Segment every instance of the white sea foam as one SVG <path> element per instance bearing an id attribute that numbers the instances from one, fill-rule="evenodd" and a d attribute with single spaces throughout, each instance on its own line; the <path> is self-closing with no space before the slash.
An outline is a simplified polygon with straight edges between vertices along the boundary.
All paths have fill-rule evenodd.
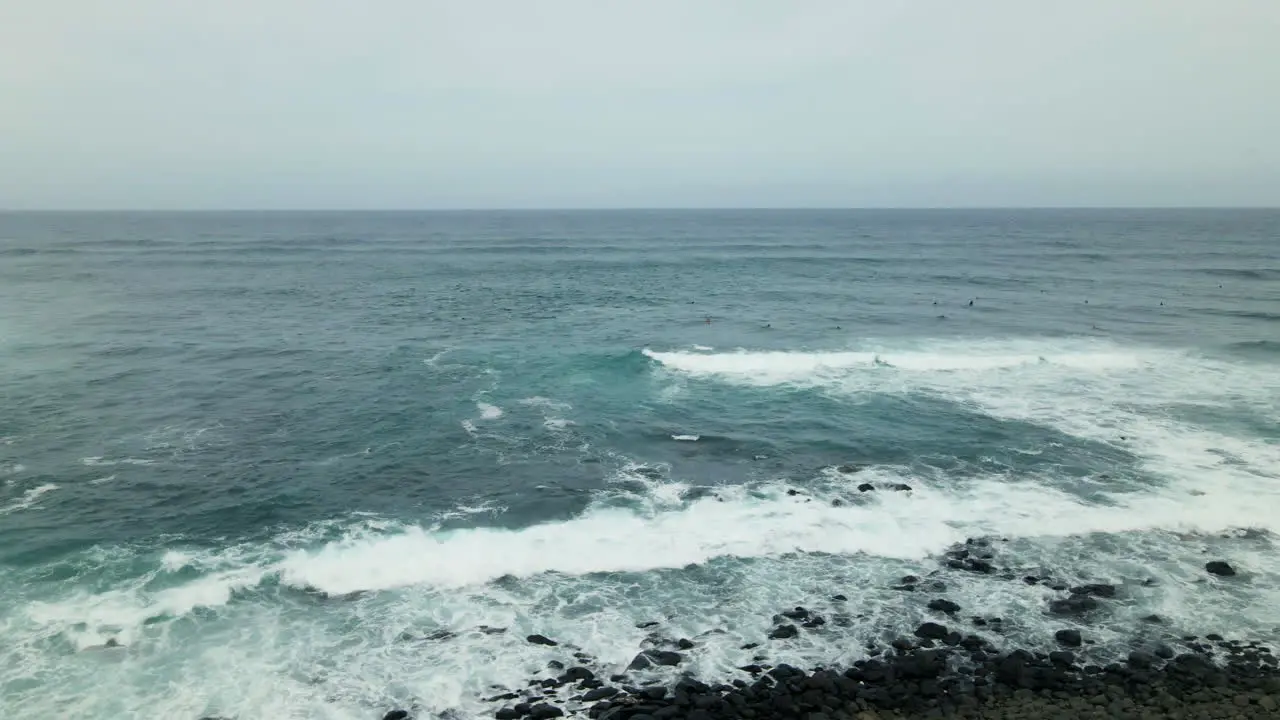
<path id="1" fill-rule="evenodd" d="M 787 383 L 820 384 L 839 379 L 848 379 L 851 371 L 891 368 L 922 373 L 948 373 L 1001 370 L 1046 365 L 1085 371 L 1098 371 L 1142 368 L 1145 364 L 1140 354 L 1118 348 L 1092 348 L 1080 343 L 1060 348 L 1045 347 L 1033 344 L 1004 342 L 985 347 L 971 343 L 959 343 L 930 350 L 793 352 L 783 351 L 715 353 L 643 351 L 645 355 L 669 368 L 693 375 L 712 376 L 754 384 L 767 385 Z"/>
<path id="2" fill-rule="evenodd" d="M 833 393 L 906 392 L 933 394 L 994 417 L 1030 422 L 1131 453 L 1161 483 L 1082 497 L 1053 477 L 1002 475 L 955 477 L 917 467 L 872 466 L 849 475 L 830 470 L 806 483 L 703 488 L 671 478 L 671 468 L 624 464 L 613 483 L 573 517 L 520 528 L 475 527 L 448 530 L 361 517 L 285 535 L 266 545 L 213 550 L 175 549 L 153 561 L 154 571 L 108 591 L 66 590 L 56 599 L 23 604 L 24 617 L 8 619 L 9 642 L 0 646 L 1 682 L 27 672 L 59 679 L 13 697 L 17 709 L 95 717 L 295 716 L 350 720 L 417 703 L 421 714 L 492 712 L 477 701 L 495 685 L 516 688 L 558 654 L 522 641 L 535 631 L 583 648 L 613 667 L 624 666 L 645 635 L 634 623 L 659 619 L 673 637 L 695 637 L 699 645 L 682 667 L 708 677 L 729 677 L 751 654 L 738 648 L 765 635 L 770 614 L 801 601 L 834 615 L 821 598 L 838 591 L 870 619 L 770 646 L 770 661 L 801 665 L 846 660 L 866 642 L 928 616 L 922 602 L 890 590 L 888 578 L 937 568 L 931 556 L 968 536 L 1010 537 L 1005 563 L 1049 568 L 1064 582 L 1156 578 L 1154 586 L 1133 585 L 1089 633 L 1103 643 L 1131 630 L 1139 616 L 1155 611 L 1177 629 L 1273 628 L 1280 591 L 1280 559 L 1271 541 L 1221 540 L 1222 532 L 1244 526 L 1280 532 L 1280 446 L 1199 425 L 1169 410 L 1179 402 L 1247 407 L 1263 418 L 1280 415 L 1280 380 L 1270 368 L 1225 363 L 1174 351 L 1072 341 L 950 343 L 851 353 L 649 353 L 679 383 L 794 384 Z M 1015 642 L 1052 635 L 1043 610 L 1048 591 L 1041 587 L 952 573 L 947 595 L 968 610 L 1018 619 L 1008 637 Z M 70 657 L 37 650 L 47 638 L 62 636 L 81 649 L 117 637 L 137 670 L 113 672 L 111 697 L 85 690 L 100 687 L 105 659 L 86 652 Z M 1225 544 L 1249 583 L 1206 582 L 1202 564 Z M 128 553 L 90 564 L 131 567 L 142 561 Z M 321 602 L 290 588 L 316 590 L 348 600 Z M 436 628 L 460 633 L 451 640 L 417 640 Z M 200 632 L 170 620 L 199 612 Z M 260 599 L 281 583 L 290 601 Z M 511 628 L 504 636 L 476 632 L 480 624 Z M 479 505 L 453 511 L 478 517 L 490 509 Z M 887 489 L 892 483 L 908 483 L 910 493 Z"/>
<path id="3" fill-rule="evenodd" d="M 693 442 L 700 440 L 700 435 L 692 434 L 671 434 L 671 439 L 676 441 Z"/>
<path id="4" fill-rule="evenodd" d="M 519 403 L 526 406 L 537 407 L 552 411 L 564 412 L 572 409 L 572 405 L 568 403 L 540 396 L 534 396 L 521 399 Z"/>
<path id="5" fill-rule="evenodd" d="M 480 413 L 481 418 L 485 420 L 492 420 L 502 417 L 503 413 L 502 409 L 494 405 L 482 402 L 477 402 L 477 408 Z"/>
<path id="6" fill-rule="evenodd" d="M 94 456 L 81 458 L 81 463 L 86 466 L 92 467 L 125 465 L 144 466 L 155 465 L 156 461 L 148 459 L 141 459 L 129 457 L 118 459 L 109 459 L 102 456 Z"/>
<path id="7" fill-rule="evenodd" d="M 61 631 L 82 649 L 113 639 L 138 650 L 183 693 L 156 693 L 153 674 L 130 675 L 117 690 L 129 697 L 137 713 L 117 712 L 120 717 L 227 712 L 246 716 L 265 711 L 345 720 L 414 701 L 433 714 L 453 709 L 477 715 L 491 684 L 516 688 L 557 654 L 525 643 L 522 636 L 536 631 L 581 647 L 615 668 L 625 664 L 644 636 L 636 621 L 662 620 L 673 636 L 699 637 L 686 667 L 707 677 L 728 677 L 750 655 L 738 648 L 765 635 L 770 614 L 801 601 L 809 605 L 836 590 L 849 596 L 849 606 L 880 619 L 770 648 L 771 661 L 802 664 L 843 659 L 881 632 L 923 619 L 925 611 L 889 589 L 887 578 L 936 566 L 928 557 L 971 534 L 1017 535 L 1017 555 L 1028 563 L 1068 569 L 1086 552 L 1093 572 L 1121 572 L 1095 548 L 1079 546 L 1080 532 L 1137 530 L 1183 523 L 1204 528 L 1228 519 L 1215 511 L 1202 518 L 1183 506 L 1138 498 L 1093 504 L 1029 479 L 989 476 L 960 482 L 896 467 L 869 467 L 851 476 L 828 472 L 816 488 L 782 483 L 717 488 L 694 495 L 688 484 L 661 479 L 668 470 L 632 465 L 621 469 L 619 480 L 644 489 L 622 493 L 638 502 L 619 506 L 607 492 L 577 517 L 517 529 L 475 528 L 444 531 L 365 518 L 351 523 L 344 539 L 316 545 L 308 539 L 331 530 L 280 538 L 274 548 L 174 549 L 162 556 L 155 571 L 121 588 L 27 606 L 32 634 Z M 1158 534 L 1135 535 L 1111 556 L 1157 558 L 1132 571 L 1161 579 L 1149 603 L 1116 614 L 1159 612 L 1172 622 L 1191 621 L 1211 607 L 1219 629 L 1227 611 L 1263 618 L 1269 610 L 1255 602 L 1235 602 L 1194 581 L 1206 542 Z M 982 612 L 1020 619 L 1013 640 L 1045 634 L 1043 587 L 950 576 L 948 597 Z M 269 580 L 350 600 L 327 603 L 231 602 L 237 592 Z M 70 678 L 40 697 L 87 710 L 100 708 L 77 694 Z M 25 662 L 50 663 L 92 687 L 100 670 L 38 655 Z M 199 636 L 154 618 L 179 616 L 203 609 Z M 1261 552 L 1236 558 L 1253 572 L 1275 572 L 1277 561 Z M 438 628 L 460 633 L 455 639 L 406 643 L 401 636 L 421 637 Z M 169 575 L 196 571 L 200 577 L 158 590 L 149 589 Z M 1101 622 L 1090 633 L 1104 642 L 1119 631 Z M 478 633 L 479 624 L 511 628 L 504 636 Z M 694 574 L 664 572 L 692 564 L 706 569 Z M 911 492 L 883 490 L 891 482 L 908 482 Z M 883 488 L 862 494 L 855 487 L 866 481 Z M 15 642 L 0 652 L 13 655 L 24 646 Z M 751 563 L 723 564 L 734 557 Z M 284 550 L 302 543 L 311 549 Z"/>
<path id="8" fill-rule="evenodd" d="M 461 505 L 451 510 L 438 512 L 433 515 L 434 519 L 441 521 L 461 518 L 474 515 L 495 515 L 505 512 L 506 508 L 496 506 L 488 502 L 483 502 L 473 506 Z"/>
<path id="9" fill-rule="evenodd" d="M 6 505 L 0 506 L 0 515 L 6 515 L 16 511 L 23 510 L 34 507 L 42 496 L 59 488 L 57 484 L 47 483 L 28 490 L 21 497 Z"/>
<path id="10" fill-rule="evenodd" d="M 453 348 L 447 348 L 436 353 L 429 358 L 424 359 L 423 363 L 428 366 L 434 367 L 443 357 L 453 351 Z"/>

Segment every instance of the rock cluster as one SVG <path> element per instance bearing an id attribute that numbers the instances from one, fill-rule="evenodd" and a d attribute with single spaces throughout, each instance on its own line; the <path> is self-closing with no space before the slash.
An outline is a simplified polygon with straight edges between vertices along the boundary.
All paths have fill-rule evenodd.
<path id="1" fill-rule="evenodd" d="M 804 670 L 786 665 L 747 665 L 731 683 L 711 685 L 686 676 L 670 684 L 635 684 L 629 675 L 614 675 L 607 684 L 586 667 L 572 667 L 557 677 L 535 682 L 538 692 L 494 712 L 497 720 L 546 720 L 564 715 L 583 715 L 596 720 L 720 720 L 782 718 L 801 720 L 885 720 L 892 718 L 1032 719 L 1125 718 L 1136 720 L 1215 718 L 1280 718 L 1280 669 L 1270 647 L 1227 641 L 1215 635 L 1185 639 L 1192 651 L 1178 654 L 1163 644 L 1133 650 L 1124 663 L 1088 664 L 1070 648 L 1045 654 L 1018 650 L 1002 652 L 978 636 L 965 635 L 932 621 L 916 628 L 912 638 L 901 638 L 872 658 L 855 662 L 851 667 Z M 1080 647 L 1080 632 L 1063 630 L 1055 637 L 1062 647 Z"/>

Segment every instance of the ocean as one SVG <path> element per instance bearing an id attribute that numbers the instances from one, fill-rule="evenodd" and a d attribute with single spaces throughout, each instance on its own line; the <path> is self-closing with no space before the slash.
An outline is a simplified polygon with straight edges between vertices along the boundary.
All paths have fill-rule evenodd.
<path id="1" fill-rule="evenodd" d="M 902 575 L 935 576 L 963 616 L 1001 617 L 1000 643 L 1034 647 L 1060 627 L 1085 627 L 1102 655 L 1156 629 L 1139 619 L 1156 613 L 1167 636 L 1212 632 L 1280 642 L 1280 210 L 869 210 L 352 213 L 0 213 L 0 717 L 369 719 L 401 706 L 424 716 L 489 717 L 484 697 L 522 686 L 573 647 L 621 671 L 645 643 L 650 621 L 693 643 L 680 670 L 725 680 L 755 656 L 802 666 L 847 662 L 935 613 L 926 606 L 937 594 L 894 590 Z M 1118 585 L 1119 596 L 1088 622 L 1045 612 L 1055 590 L 1020 580 L 1026 574 Z M 773 614 L 802 604 L 838 620 L 787 641 L 767 641 Z M 967 538 L 992 538 L 996 575 L 948 568 L 939 558 Z M 1226 580 L 1205 573 L 1207 560 L 1228 560 L 1240 574 Z M 562 643 L 558 648 L 525 642 L 535 632 Z"/>

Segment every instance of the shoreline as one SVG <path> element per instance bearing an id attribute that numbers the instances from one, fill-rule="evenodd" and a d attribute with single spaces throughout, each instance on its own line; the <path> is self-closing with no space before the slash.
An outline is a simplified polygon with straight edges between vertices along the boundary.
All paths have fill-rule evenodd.
<path id="1" fill-rule="evenodd" d="M 1124 586 L 1096 582 L 1073 587 L 1049 577 L 1019 576 L 993 556 L 993 538 L 975 538 L 956 545 L 938 557 L 940 568 L 923 577 L 903 576 L 892 589 L 915 596 L 929 592 L 928 608 L 943 622 L 928 621 L 901 631 L 891 642 L 871 642 L 861 648 L 863 658 L 844 666 L 802 668 L 768 662 L 768 649 L 807 632 L 818 631 L 828 622 L 820 613 L 798 606 L 772 616 L 772 630 L 743 650 L 759 649 L 751 664 L 739 667 L 735 678 L 707 684 L 680 668 L 689 653 L 697 653 L 697 642 L 668 636 L 657 621 L 636 625 L 651 632 L 626 670 L 610 669 L 580 649 L 537 634 L 526 637 L 526 643 L 563 648 L 565 654 L 520 688 L 484 698 L 495 720 L 549 720 L 564 716 L 599 720 L 763 720 L 770 717 L 803 720 L 919 720 L 945 718 L 980 720 L 1071 720 L 1091 718 L 1133 720 L 1280 720 L 1280 660 L 1267 643 L 1227 639 L 1213 633 L 1194 636 L 1155 631 L 1165 622 L 1154 614 L 1140 619 L 1127 641 L 1099 646 L 1086 634 L 1091 619 L 1124 594 Z M 996 581 L 1041 584 L 1055 592 L 1043 612 L 1064 621 L 1062 627 L 1032 650 L 1027 641 L 1002 643 L 1000 618 L 958 618 L 959 605 L 946 598 L 942 575 L 950 570 L 978 574 Z M 1205 573 L 1226 581 L 1237 573 L 1226 561 L 1206 562 Z M 392 709 L 383 720 L 422 720 L 428 714 L 414 709 Z"/>
<path id="2" fill-rule="evenodd" d="M 747 665 L 731 683 L 708 684 L 686 675 L 677 680 L 652 671 L 679 665 L 683 657 L 676 650 L 642 650 L 625 673 L 598 678 L 587 655 L 575 654 L 582 663 L 542 678 L 533 678 L 524 690 L 490 697 L 496 720 L 548 720 L 564 716 L 611 720 L 690 720 L 792 718 L 799 720 L 908 720 L 940 718 L 1073 720 L 1077 718 L 1119 718 L 1135 720 L 1221 718 L 1280 719 L 1280 664 L 1269 646 L 1223 639 L 1190 642 L 1198 649 L 1178 654 L 1162 644 L 1132 651 L 1126 662 L 1102 666 L 1084 662 L 1073 648 L 1037 653 L 1021 649 L 1001 651 L 977 635 L 961 636 L 938 623 L 928 623 L 848 667 L 801 669 L 786 665 Z M 383 720 L 410 720 L 417 716 L 405 710 L 388 711 Z"/>

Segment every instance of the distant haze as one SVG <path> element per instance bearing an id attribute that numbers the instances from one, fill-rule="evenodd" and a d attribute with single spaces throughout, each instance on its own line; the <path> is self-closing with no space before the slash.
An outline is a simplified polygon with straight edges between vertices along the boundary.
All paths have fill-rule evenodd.
<path id="1" fill-rule="evenodd" d="M 340 208 L 1162 205 L 1280 205 L 1280 0 L 634 0 L 225 0 L 199 3 L 180 0 L 11 0 L 0 4 L 0 208 Z"/>

